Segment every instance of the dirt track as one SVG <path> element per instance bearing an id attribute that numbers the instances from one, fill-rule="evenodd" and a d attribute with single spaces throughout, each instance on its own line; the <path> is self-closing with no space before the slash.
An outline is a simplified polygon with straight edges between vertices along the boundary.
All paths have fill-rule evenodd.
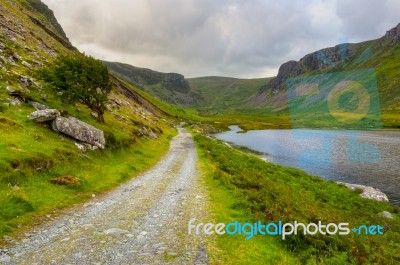
<path id="1" fill-rule="evenodd" d="M 109 264 L 208 264 L 205 239 L 199 236 L 192 236 L 187 234 L 187 223 L 192 217 L 203 221 L 207 215 L 206 204 L 206 193 L 200 182 L 196 168 L 197 154 L 191 135 L 184 129 L 179 129 L 179 135 L 172 140 L 170 149 L 166 156 L 153 168 L 104 196 L 96 198 L 85 204 L 71 209 L 55 219 L 31 231 L 25 238 L 15 242 L 7 249 L 3 249 L 0 258 L 0 264 Z"/>

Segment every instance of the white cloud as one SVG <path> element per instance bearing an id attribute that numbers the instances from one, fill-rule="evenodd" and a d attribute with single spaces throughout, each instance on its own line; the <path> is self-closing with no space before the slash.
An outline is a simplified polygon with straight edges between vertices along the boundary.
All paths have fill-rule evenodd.
<path id="1" fill-rule="evenodd" d="M 72 5 L 70 0 L 43 0 L 54 12 L 70 39 L 79 49 L 104 60 L 119 61 L 142 67 L 146 67 L 165 72 L 178 72 L 190 77 L 206 75 L 217 75 L 243 77 L 273 76 L 281 64 L 292 59 L 299 59 L 306 54 L 319 49 L 337 44 L 339 39 L 345 37 L 352 41 L 360 41 L 378 37 L 400 22 L 400 2 L 393 0 L 357 0 L 353 1 L 339 0 L 332 1 L 324 0 L 275 1 L 271 0 L 151 0 L 143 1 L 117 0 L 111 1 L 85 0 L 75 1 Z"/>

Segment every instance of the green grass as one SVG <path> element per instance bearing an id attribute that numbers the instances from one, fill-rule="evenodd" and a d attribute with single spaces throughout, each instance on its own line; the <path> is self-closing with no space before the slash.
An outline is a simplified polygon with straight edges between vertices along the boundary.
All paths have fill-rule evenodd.
<path id="1" fill-rule="evenodd" d="M 3 169 L 0 179 L 0 235 L 11 234 L 16 231 L 21 232 L 23 227 L 32 225 L 37 217 L 50 213 L 55 210 L 64 208 L 76 203 L 84 202 L 90 198 L 92 193 L 97 194 L 108 190 L 130 179 L 156 162 L 165 154 L 169 147 L 169 141 L 176 131 L 168 130 L 158 140 L 138 140 L 135 144 L 114 150 L 97 150 L 89 153 L 84 156 L 76 150 L 69 148 L 45 148 L 52 141 L 60 141 L 59 136 L 48 135 L 41 142 L 43 153 L 27 150 L 28 146 L 34 150 L 36 143 L 34 139 L 20 139 L 32 142 L 34 145 L 22 144 L 18 147 L 18 152 L 4 152 L 0 154 L 2 162 L 11 159 L 11 163 L 7 170 Z M 65 175 L 71 175 L 80 179 L 81 185 L 62 186 L 50 183 L 49 179 Z M 11 154 L 16 157 L 7 158 Z"/>
<path id="2" fill-rule="evenodd" d="M 145 92 L 133 85 L 121 79 L 118 80 L 131 90 L 138 94 L 160 109 L 162 111 L 168 115 L 175 118 L 180 120 L 191 121 L 206 121 L 207 119 L 203 117 L 199 116 L 196 110 L 179 107 L 161 100 Z"/>
<path id="3" fill-rule="evenodd" d="M 357 193 L 335 183 L 325 181 L 318 177 L 311 176 L 299 170 L 268 163 L 239 151 L 232 150 L 219 141 L 210 139 L 201 135 L 195 135 L 195 140 L 206 175 L 206 179 L 211 196 L 211 202 L 214 209 L 216 222 L 226 223 L 237 220 L 244 222 L 248 222 L 260 220 L 264 222 L 275 222 L 280 221 L 293 223 L 295 221 L 307 223 L 321 221 L 326 224 L 331 223 L 349 222 L 351 228 L 360 225 L 380 224 L 385 227 L 385 235 L 359 235 L 351 234 L 344 236 L 303 235 L 289 236 L 285 241 L 278 237 L 266 236 L 255 236 L 247 242 L 244 236 L 231 237 L 227 236 L 218 236 L 217 245 L 221 251 L 218 256 L 226 264 L 267 264 L 271 263 L 294 264 L 394 264 L 400 263 L 400 230 L 399 209 L 386 203 L 361 198 Z M 383 218 L 377 214 L 383 211 L 389 211 L 396 217 L 392 220 Z"/>
<path id="4" fill-rule="evenodd" d="M 245 131 L 249 130 L 262 129 L 287 129 L 291 128 L 291 123 L 289 114 L 285 113 L 278 114 L 267 114 L 263 115 L 259 114 L 224 114 L 212 116 L 204 116 L 208 119 L 214 121 L 216 126 L 222 128 L 226 128 L 230 125 L 238 125 Z"/>

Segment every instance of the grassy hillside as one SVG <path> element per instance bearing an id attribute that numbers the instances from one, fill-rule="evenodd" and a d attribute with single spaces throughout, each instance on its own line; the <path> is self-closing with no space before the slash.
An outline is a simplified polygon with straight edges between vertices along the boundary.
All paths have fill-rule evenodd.
<path id="1" fill-rule="evenodd" d="M 293 223 L 297 221 L 307 224 L 320 221 L 324 224 L 346 222 L 350 228 L 357 227 L 361 225 L 374 225 L 379 224 L 384 227 L 384 235 L 359 235 L 352 232 L 347 235 L 304 235 L 300 233 L 295 236 L 288 236 L 284 241 L 280 236 L 264 235 L 257 235 L 246 241 L 246 235 L 218 235 L 216 240 L 220 251 L 215 251 L 217 255 L 216 259 L 222 264 L 398 264 L 400 260 L 400 229 L 399 208 L 385 203 L 361 198 L 357 193 L 335 183 L 325 181 L 318 177 L 311 176 L 299 170 L 264 162 L 260 159 L 228 147 L 222 142 L 200 135 L 195 135 L 194 139 L 198 148 L 201 162 L 201 168 L 206 172 L 204 177 L 210 191 L 211 201 L 214 211 L 215 223 L 227 223 L 237 221 L 244 223 L 261 221 L 265 223 L 279 221 Z M 388 219 L 379 215 L 383 211 L 388 211 L 395 215 L 394 219 Z"/>
<path id="2" fill-rule="evenodd" d="M 164 88 L 162 84 L 162 73 L 123 64 L 107 63 L 112 72 L 121 78 L 156 97 L 175 105 L 196 109 L 203 115 L 213 116 L 222 122 L 228 117 L 234 117 L 241 125 L 250 128 L 255 127 L 248 121 L 254 119 L 261 121 L 259 128 L 269 128 L 273 123 L 277 128 L 280 120 L 284 123 L 285 128 L 289 121 L 291 127 L 362 128 L 400 128 L 400 99 L 397 88 L 400 81 L 400 44 L 395 28 L 389 34 L 379 39 L 323 49 L 307 55 L 298 62 L 292 61 L 282 65 L 277 77 L 273 78 L 247 79 L 240 79 L 225 77 L 204 77 L 187 79 L 190 89 L 184 91 Z M 358 123 L 347 125 L 354 118 L 350 114 L 342 123 L 332 116 L 332 111 L 328 109 L 328 97 L 336 82 L 348 79 L 358 82 L 368 87 L 370 81 L 374 91 L 369 91 L 371 99 L 371 106 L 375 106 L 365 118 Z M 319 83 L 319 95 L 307 98 L 290 96 L 289 88 L 286 82 L 291 78 L 298 78 L 311 83 L 318 83 L 322 77 L 328 77 L 329 81 Z M 348 94 L 342 105 L 347 112 L 352 113 L 352 107 L 357 99 Z M 279 115 L 282 119 L 277 119 L 275 115 Z M 362 72 L 358 77 L 356 72 Z M 346 50 L 341 49 L 346 46 Z M 302 106 L 305 101 L 306 105 Z"/>
<path id="3" fill-rule="evenodd" d="M 113 79 L 113 87 L 108 97 L 107 109 L 105 113 L 105 124 L 98 123 L 87 106 L 79 103 L 73 104 L 66 104 L 60 95 L 55 93 L 35 74 L 61 54 L 75 56 L 78 52 L 67 39 L 50 10 L 40 1 L 27 0 L 9 1 L 2 1 L 0 9 L 1 24 L 0 29 L 0 170 L 0 235 L 20 232 L 30 225 L 38 221 L 42 215 L 55 214 L 58 209 L 90 199 L 93 194 L 97 194 L 109 189 L 134 176 L 140 171 L 154 164 L 168 149 L 169 140 L 176 133 L 174 128 L 175 118 L 170 118 L 169 113 L 173 114 L 179 110 L 172 107 L 167 110 L 161 102 L 151 99 L 151 97 L 133 90 L 128 94 L 119 80 Z M 35 110 L 31 102 L 38 102 L 52 108 L 60 110 L 64 116 L 73 116 L 104 131 L 106 142 L 106 150 L 89 150 L 83 151 L 77 148 L 75 140 L 71 138 L 55 132 L 50 128 L 50 124 L 39 124 L 29 120 L 28 116 Z M 50 182 L 53 178 L 72 176 L 75 182 L 68 185 L 60 185 Z"/>
<path id="4" fill-rule="evenodd" d="M 249 103 L 249 99 L 253 96 L 258 93 L 258 91 L 270 81 L 270 78 L 248 79 L 241 79 L 225 77 L 201 77 L 199 78 L 192 78 L 188 80 L 192 91 L 201 96 L 203 100 L 199 102 L 193 102 L 190 106 L 197 109 L 203 114 L 215 115 L 221 113 L 230 113 L 251 111 L 252 107 L 251 103 Z"/>

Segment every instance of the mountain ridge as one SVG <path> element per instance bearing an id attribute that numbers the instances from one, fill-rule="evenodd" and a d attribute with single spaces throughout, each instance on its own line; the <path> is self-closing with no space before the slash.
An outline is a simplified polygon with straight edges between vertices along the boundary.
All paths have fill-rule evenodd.
<path id="1" fill-rule="evenodd" d="M 190 88 L 185 92 L 174 95 L 175 91 L 168 92 L 161 86 L 150 88 L 143 86 L 145 91 L 168 102 L 182 107 L 193 108 L 204 114 L 243 113 L 250 112 L 259 114 L 288 112 L 288 99 L 286 93 L 286 81 L 290 78 L 301 76 L 332 73 L 336 72 L 357 70 L 375 67 L 379 86 L 379 94 L 383 113 L 388 113 L 387 118 L 399 110 L 400 102 L 396 93 L 396 86 L 400 83 L 400 79 L 395 69 L 400 66 L 400 60 L 395 60 L 400 57 L 400 24 L 389 30 L 380 38 L 357 43 L 349 43 L 339 44 L 335 46 L 321 49 L 305 55 L 298 61 L 292 60 L 282 64 L 279 69 L 277 76 L 269 78 L 243 79 L 232 77 L 220 77 L 216 76 L 187 78 L 188 83 Z M 124 75 L 120 72 L 113 72 L 120 77 L 129 82 L 127 75 L 135 75 L 135 71 Z M 400 126 L 400 122 L 392 117 L 387 124 L 391 126 Z M 232 87 L 239 87 L 240 91 L 236 91 L 230 96 L 226 94 L 232 93 Z M 176 98 L 184 98 L 188 100 L 176 100 Z M 256 80 L 263 80 L 264 82 L 253 82 Z M 258 88 L 254 89 L 255 83 Z"/>

